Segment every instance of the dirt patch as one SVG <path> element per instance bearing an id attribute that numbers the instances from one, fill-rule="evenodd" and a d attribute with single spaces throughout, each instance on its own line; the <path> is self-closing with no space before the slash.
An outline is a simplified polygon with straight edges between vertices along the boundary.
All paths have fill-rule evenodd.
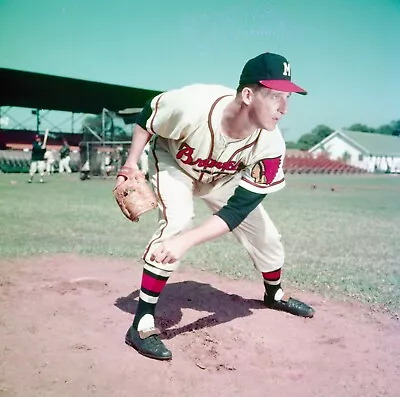
<path id="1" fill-rule="evenodd" d="M 319 296 L 300 292 L 296 294 L 317 309 L 315 319 L 303 319 L 263 308 L 261 301 L 262 287 L 259 283 L 233 280 L 183 267 L 172 277 L 164 291 L 158 307 L 158 324 L 163 330 L 163 339 L 174 355 L 172 362 L 160 362 L 144 358 L 124 344 L 124 336 L 137 306 L 138 291 L 141 277 L 141 267 L 127 260 L 58 255 L 0 262 L 0 396 L 130 396 L 248 396 L 277 395 L 281 397 L 326 396 L 400 396 L 399 374 L 400 370 L 400 322 L 361 305 L 322 300 Z"/>

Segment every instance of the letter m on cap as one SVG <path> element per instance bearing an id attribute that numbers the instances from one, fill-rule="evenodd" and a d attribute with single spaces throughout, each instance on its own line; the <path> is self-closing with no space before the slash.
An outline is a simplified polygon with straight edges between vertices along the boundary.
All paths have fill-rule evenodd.
<path id="1" fill-rule="evenodd" d="M 289 76 L 290 78 L 291 74 L 290 64 L 286 62 L 283 63 L 284 68 L 283 75 L 288 76 Z"/>

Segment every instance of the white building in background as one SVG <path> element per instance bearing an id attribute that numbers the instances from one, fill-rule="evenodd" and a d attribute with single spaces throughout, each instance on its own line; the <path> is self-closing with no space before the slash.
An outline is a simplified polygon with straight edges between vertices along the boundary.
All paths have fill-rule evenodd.
<path id="1" fill-rule="evenodd" d="M 386 172 L 400 173 L 400 137 L 396 136 L 345 130 L 337 130 L 309 150 L 313 156 L 326 155 L 331 159 L 345 161 L 347 164 L 361 168 L 371 172 L 377 171 Z"/>

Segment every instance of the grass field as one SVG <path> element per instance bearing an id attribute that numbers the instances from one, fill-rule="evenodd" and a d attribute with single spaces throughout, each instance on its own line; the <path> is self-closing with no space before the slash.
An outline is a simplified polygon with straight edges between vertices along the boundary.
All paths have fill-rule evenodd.
<path id="1" fill-rule="evenodd" d="M 271 195 L 265 200 L 264 205 L 281 232 L 286 249 L 285 285 L 319 293 L 323 296 L 347 300 L 352 299 L 369 303 L 397 314 L 400 306 L 400 176 L 359 176 L 287 175 L 287 188 L 282 191 Z M 123 217 L 114 201 L 112 194 L 113 180 L 99 179 L 81 182 L 76 175 L 55 175 L 47 178 L 45 184 L 39 184 L 38 179 L 32 184 L 26 184 L 27 176 L 18 174 L 0 174 L 0 258 L 25 256 L 52 253 L 71 253 L 132 258 L 132 263 L 138 263 L 143 249 L 153 232 L 156 221 L 156 212 L 146 214 L 138 224 L 132 224 Z M 187 254 L 183 264 L 237 278 L 257 279 L 259 276 L 241 247 L 231 236 L 224 237 L 195 248 Z M 196 204 L 197 224 L 210 213 L 199 200 Z"/>

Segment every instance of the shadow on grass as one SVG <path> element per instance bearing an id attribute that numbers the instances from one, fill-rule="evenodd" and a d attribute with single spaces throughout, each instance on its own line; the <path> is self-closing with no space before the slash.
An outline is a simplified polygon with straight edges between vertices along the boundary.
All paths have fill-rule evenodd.
<path id="1" fill-rule="evenodd" d="M 240 317 L 246 317 L 253 314 L 252 309 L 261 309 L 265 308 L 261 300 L 250 299 L 246 299 L 234 294 L 228 294 L 213 287 L 209 284 L 192 281 L 186 281 L 182 282 L 167 284 L 163 291 L 156 310 L 156 321 L 161 329 L 163 329 L 163 335 L 162 339 L 171 339 L 177 335 L 225 323 Z M 118 298 L 115 303 L 116 307 L 125 312 L 135 314 L 138 303 L 139 289 L 126 296 Z M 212 313 L 191 323 L 175 328 L 182 320 L 182 309 L 190 309 L 202 312 Z"/>

